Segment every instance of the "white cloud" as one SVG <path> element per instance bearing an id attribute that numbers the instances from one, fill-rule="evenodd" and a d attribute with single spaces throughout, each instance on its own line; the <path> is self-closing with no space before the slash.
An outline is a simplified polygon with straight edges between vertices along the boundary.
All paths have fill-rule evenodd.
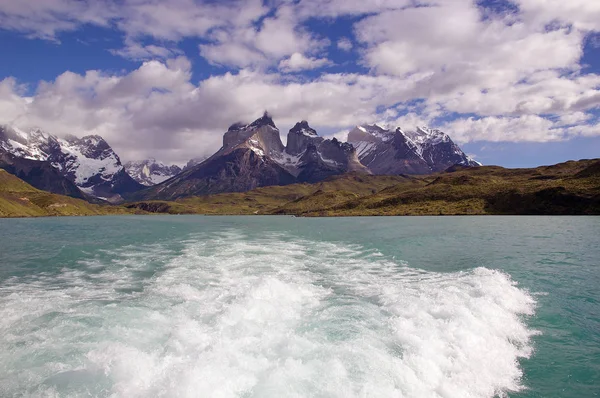
<path id="1" fill-rule="evenodd" d="M 352 41 L 348 38 L 347 37 L 343 37 L 337 41 L 337 48 L 343 51 L 350 51 L 353 47 Z"/>
<path id="2" fill-rule="evenodd" d="M 279 62 L 279 69 L 285 72 L 294 72 L 306 70 L 310 70 L 320 68 L 326 66 L 331 65 L 331 61 L 325 58 L 317 59 L 319 58 L 314 58 L 306 57 L 300 53 L 293 53 L 290 57 L 283 60 Z"/>
<path id="3" fill-rule="evenodd" d="M 324 18 L 331 18 L 331 17 L 363 15 L 375 13 L 384 13 L 393 10 L 401 9 L 415 4 L 414 0 L 301 0 L 297 7 L 297 14 L 303 18 L 315 17 Z"/>
<path id="4" fill-rule="evenodd" d="M 581 124 L 590 121 L 593 117 L 591 114 L 582 112 L 572 112 L 574 113 L 569 113 L 561 115 L 557 123 L 558 126 L 571 126 Z"/>
<path id="5" fill-rule="evenodd" d="M 527 115 L 518 117 L 489 117 L 478 119 L 471 118 L 455 120 L 442 126 L 444 130 L 452 132 L 452 137 L 456 142 L 463 143 L 481 140 L 484 136 L 486 141 L 499 142 L 507 141 L 516 142 L 537 142 L 560 141 L 566 139 L 567 135 L 565 129 L 557 128 L 551 120 L 535 115 Z"/>
<path id="6" fill-rule="evenodd" d="M 46 0 L 42 1 L 34 0 L 0 0 L 0 25 L 4 29 L 14 30 L 26 33 L 32 37 L 37 37 L 45 39 L 56 39 L 56 33 L 64 31 L 72 31 L 84 24 L 93 24 L 103 26 L 107 26 L 110 19 L 115 16 L 115 9 L 109 4 L 100 1 L 60 0 Z"/>
<path id="7" fill-rule="evenodd" d="M 566 1 L 556 0 L 552 1 L 544 0 L 515 0 L 521 11 L 523 19 L 530 24 L 535 24 L 538 26 L 544 26 L 553 22 L 558 22 L 564 24 L 573 24 L 574 28 L 584 30 L 600 30 L 600 2 L 596 1 L 582 0 L 570 0 Z"/>
<path id="8" fill-rule="evenodd" d="M 284 58 L 297 54 L 315 54 L 329 44 L 328 40 L 319 37 L 301 27 L 292 7 L 288 6 L 280 6 L 275 15 L 264 19 L 258 27 L 253 24 L 229 26 L 218 29 L 210 35 L 213 43 L 200 45 L 201 54 L 211 63 L 233 67 L 243 68 L 248 67 L 265 67 L 279 62 Z M 292 63 L 299 63 L 298 56 Z"/>

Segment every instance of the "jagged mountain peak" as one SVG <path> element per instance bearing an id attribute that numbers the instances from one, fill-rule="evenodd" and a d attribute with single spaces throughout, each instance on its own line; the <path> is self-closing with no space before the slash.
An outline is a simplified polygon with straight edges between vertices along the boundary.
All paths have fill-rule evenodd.
<path id="1" fill-rule="evenodd" d="M 93 135 L 88 135 L 84 136 L 81 138 L 79 140 L 92 145 L 97 145 L 102 143 L 106 143 L 106 142 L 103 137 L 99 136 L 101 135 L 91 134 Z"/>
<path id="2" fill-rule="evenodd" d="M 289 131 L 292 133 L 298 134 L 302 134 L 308 136 L 314 137 L 318 136 L 318 133 L 312 128 L 311 128 L 306 120 L 302 120 L 302 121 L 296 123 L 292 129 Z"/>
<path id="3" fill-rule="evenodd" d="M 250 149 L 260 156 L 268 155 L 271 156 L 276 156 L 284 151 L 284 147 L 279 136 L 279 130 L 276 126 L 271 117 L 266 112 L 262 117 L 249 124 L 245 125 L 238 123 L 231 126 L 223 137 L 223 147 L 213 156 L 220 156 L 240 148 L 246 148 Z"/>
<path id="4" fill-rule="evenodd" d="M 354 145 L 361 162 L 377 174 L 425 174 L 442 170 L 454 164 L 478 165 L 471 159 L 451 140 L 449 136 L 440 130 L 423 127 L 417 127 L 413 130 L 404 130 L 398 127 L 393 131 L 388 130 L 376 125 L 361 125 L 350 131 L 348 135 L 348 141 Z"/>
<path id="5" fill-rule="evenodd" d="M 166 165 L 163 163 L 158 161 L 154 158 L 147 158 L 149 159 L 134 161 L 130 161 L 124 164 L 125 169 L 130 176 L 139 183 L 146 186 L 152 186 L 162 182 L 180 173 L 182 170 L 178 165 Z"/>
<path id="6" fill-rule="evenodd" d="M 376 123 L 370 124 L 366 123 L 366 124 L 357 125 L 356 127 L 364 129 L 374 131 L 372 130 L 379 131 L 387 131 L 389 130 L 385 128 Z"/>
<path id="7" fill-rule="evenodd" d="M 374 142 L 383 141 L 387 141 L 391 139 L 394 133 L 391 131 L 382 127 L 377 124 L 363 124 L 357 126 L 349 132 L 348 137 L 348 142 L 370 141 Z"/>
<path id="8" fill-rule="evenodd" d="M 306 120 L 304 120 L 295 124 L 293 128 L 289 130 L 287 140 L 286 153 L 292 156 L 299 156 L 308 149 L 309 145 L 317 145 L 324 140 L 323 138 L 318 136 L 316 130 L 311 128 Z"/>
<path id="9" fill-rule="evenodd" d="M 241 122 L 237 122 L 228 127 L 228 131 L 238 131 L 243 129 L 247 127 L 247 124 L 245 124 Z"/>
<path id="10" fill-rule="evenodd" d="M 189 160 L 183 168 L 183 170 L 186 170 L 191 168 L 199 164 L 200 164 L 208 159 L 208 156 L 198 156 L 200 157 L 195 157 Z"/>
<path id="11" fill-rule="evenodd" d="M 425 126 L 418 126 L 415 131 L 408 131 L 404 133 L 416 143 L 418 144 L 422 144 L 435 145 L 444 142 L 450 142 L 451 140 L 447 134 L 442 131 L 438 129 L 432 129 Z"/>
<path id="12" fill-rule="evenodd" d="M 265 111 L 262 117 L 259 118 L 250 124 L 251 127 L 257 127 L 261 126 L 268 125 L 276 129 L 278 129 L 277 128 L 270 114 L 266 111 Z"/>
<path id="13" fill-rule="evenodd" d="M 250 123 L 237 122 L 233 124 L 228 128 L 228 132 L 242 131 L 243 130 L 253 129 L 264 126 L 270 126 L 277 130 L 277 128 L 271 116 L 266 111 L 261 117 L 257 119 Z"/>

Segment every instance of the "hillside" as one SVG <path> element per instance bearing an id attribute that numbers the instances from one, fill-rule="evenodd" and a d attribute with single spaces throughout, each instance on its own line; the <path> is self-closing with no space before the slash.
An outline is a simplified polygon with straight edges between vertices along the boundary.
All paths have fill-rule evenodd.
<path id="1" fill-rule="evenodd" d="M 323 182 L 311 184 L 306 183 L 283 186 L 271 186 L 259 188 L 246 192 L 225 193 L 212 195 L 189 197 L 173 201 L 141 201 L 125 204 L 125 206 L 151 212 L 176 214 L 279 214 L 276 210 L 286 205 L 311 211 L 322 207 L 321 199 L 314 196 L 321 192 L 325 192 L 330 196 L 326 203 L 330 205 L 342 203 L 350 199 L 364 196 L 378 191 L 384 188 L 399 184 L 408 179 L 401 176 L 379 176 L 346 174 L 339 176 L 331 177 Z M 312 198 L 306 206 L 298 204 L 308 199 Z"/>
<path id="2" fill-rule="evenodd" d="M 104 206 L 92 204 L 80 199 L 54 194 L 36 189 L 22 180 L 9 173 L 4 170 L 0 169 L 0 217 L 27 217 L 50 216 L 106 215 L 111 214 L 127 214 L 133 212 L 123 207 L 106 205 Z"/>
<path id="3" fill-rule="evenodd" d="M 600 214 L 600 159 L 571 161 L 555 165 L 526 169 L 507 169 L 496 166 L 470 167 L 454 166 L 444 172 L 426 176 L 381 176 L 349 174 L 332 177 L 320 183 L 265 187 L 242 193 L 230 193 L 186 198 L 174 202 L 162 201 L 150 201 L 130 203 L 127 207 L 162 213 L 221 214 L 286 214 L 304 216 L 426 215 L 540 214 Z"/>
<path id="4" fill-rule="evenodd" d="M 495 166 L 469 168 L 455 167 L 446 172 L 438 174 L 422 179 L 426 184 L 420 187 L 408 189 L 404 186 L 396 186 L 381 190 L 377 193 L 339 204 L 309 211 L 301 214 L 309 216 L 394 215 L 437 215 L 474 214 L 537 215 L 600 214 L 600 160 L 592 160 L 572 161 L 551 166 L 546 166 L 530 169 L 506 169 Z"/>

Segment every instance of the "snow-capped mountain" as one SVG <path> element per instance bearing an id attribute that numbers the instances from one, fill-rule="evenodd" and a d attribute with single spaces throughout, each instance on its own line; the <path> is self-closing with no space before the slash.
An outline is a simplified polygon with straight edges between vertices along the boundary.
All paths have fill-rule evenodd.
<path id="1" fill-rule="evenodd" d="M 223 138 L 223 146 L 211 157 L 199 164 L 183 171 L 173 178 L 136 194 L 135 198 L 146 199 L 172 199 L 183 196 L 228 192 L 246 191 L 257 187 L 271 185 L 283 185 L 299 182 L 315 182 L 332 175 L 353 171 L 368 173 L 367 169 L 360 164 L 352 146 L 338 141 L 323 139 L 304 121 L 297 124 L 289 131 L 287 148 L 282 144 L 279 130 L 269 115 L 265 113 L 262 117 L 249 124 L 237 123 L 229 127 Z"/>
<path id="2" fill-rule="evenodd" d="M 453 165 L 458 164 L 469 166 L 476 166 L 481 165 L 470 158 L 451 140 L 449 136 L 441 131 L 420 127 L 413 131 L 403 131 L 400 127 L 393 131 L 385 129 L 377 125 L 360 125 L 349 131 L 348 140 L 356 149 L 359 160 L 375 174 L 426 174 L 444 170 Z"/>
<path id="3" fill-rule="evenodd" d="M 284 185 L 294 183 L 296 178 L 274 160 L 272 156 L 281 156 L 284 148 L 279 137 L 279 131 L 269 116 L 265 115 L 250 124 L 237 123 L 231 126 L 223 136 L 223 146 L 213 155 L 201 163 L 185 170 L 176 176 L 162 183 L 146 189 L 135 194 L 133 198 L 142 199 L 173 199 L 184 196 L 208 194 L 226 192 L 238 192 L 250 190 L 257 187 L 271 185 Z"/>
<path id="4" fill-rule="evenodd" d="M 124 164 L 125 169 L 132 178 L 141 184 L 148 186 L 152 186 L 162 182 L 176 175 L 182 171 L 180 167 L 176 165 L 167 166 L 160 162 L 157 162 L 154 158 L 138 161 L 131 161 Z"/>
<path id="5" fill-rule="evenodd" d="M 284 185 L 299 182 L 317 182 L 331 176 L 349 172 L 383 174 L 426 174 L 444 170 L 456 164 L 475 166 L 480 164 L 471 159 L 442 131 L 420 127 L 413 131 L 389 130 L 377 125 L 361 125 L 349 132 L 348 143 L 322 137 L 305 121 L 298 122 L 288 133 L 286 147 L 282 143 L 279 130 L 267 113 L 250 124 L 235 123 L 224 133 L 222 147 L 209 158 L 191 159 L 183 170 L 176 166 L 167 166 L 152 159 L 128 163 L 124 166 L 117 155 L 102 137 L 95 135 L 78 138 L 71 136 L 59 138 L 36 128 L 26 132 L 10 126 L 0 127 L 0 167 L 20 174 L 35 186 L 58 193 L 68 192 L 72 196 L 80 194 L 116 202 L 126 199 L 173 199 L 184 196 L 243 191 L 266 185 Z"/>
<path id="6" fill-rule="evenodd" d="M 58 171 L 60 175 L 73 182 L 81 191 L 90 196 L 114 202 L 122 200 L 122 194 L 131 193 L 143 187 L 132 179 L 125 170 L 118 156 L 103 138 L 97 135 L 91 135 L 80 138 L 72 136 L 60 138 L 38 129 L 33 129 L 27 132 L 11 126 L 2 126 L 0 136 L 0 150 L 18 158 L 47 162 Z"/>
<path id="7" fill-rule="evenodd" d="M 287 145 L 281 157 L 277 157 L 274 159 L 297 178 L 299 182 L 315 182 L 320 181 L 330 176 L 349 172 L 370 173 L 370 171 L 360 163 L 355 150 L 353 146 L 347 143 L 342 143 L 335 138 L 331 139 L 325 139 L 319 136 L 316 131 L 310 127 L 307 121 L 300 121 L 288 132 Z"/>

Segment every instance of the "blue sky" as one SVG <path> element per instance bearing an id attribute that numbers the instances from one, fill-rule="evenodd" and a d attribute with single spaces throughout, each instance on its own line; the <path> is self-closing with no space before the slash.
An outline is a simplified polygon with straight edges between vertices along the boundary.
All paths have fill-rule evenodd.
<path id="1" fill-rule="evenodd" d="M 0 0 L 0 52 L 5 56 L 0 66 L 0 122 L 24 128 L 36 126 L 57 134 L 101 134 L 125 160 L 153 157 L 166 162 L 184 163 L 189 158 L 212 153 L 220 146 L 222 134 L 232 122 L 254 120 L 266 109 L 272 113 L 284 136 L 295 122 L 305 118 L 321 135 L 342 137 L 354 124 L 375 122 L 408 130 L 422 124 L 443 129 L 469 153 L 485 164 L 496 164 L 508 167 L 528 167 L 574 159 L 600 157 L 600 2 L 581 0 L 480 0 L 236 0 L 214 1 L 176 0 Z"/>

